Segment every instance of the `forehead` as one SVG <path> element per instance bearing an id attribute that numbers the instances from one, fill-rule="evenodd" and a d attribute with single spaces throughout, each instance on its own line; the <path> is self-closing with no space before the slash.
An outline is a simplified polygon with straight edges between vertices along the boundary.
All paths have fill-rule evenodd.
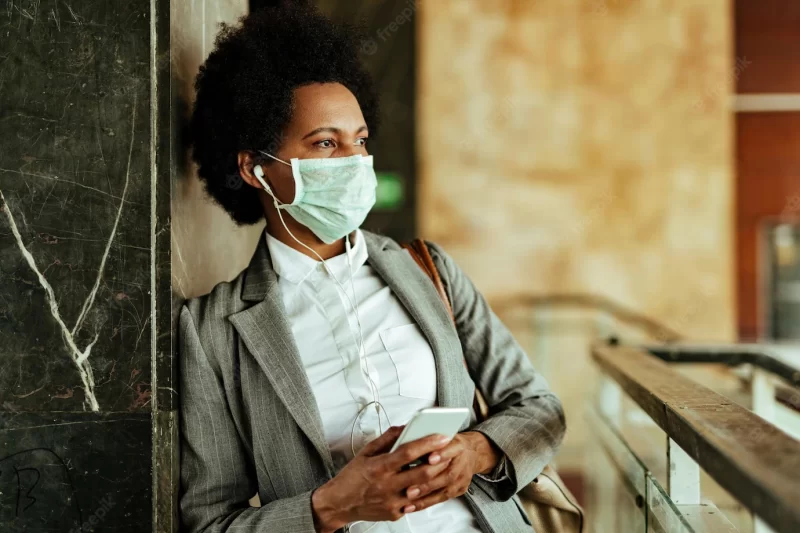
<path id="1" fill-rule="evenodd" d="M 364 119 L 358 102 L 352 92 L 343 85 L 335 83 L 305 85 L 294 90 L 294 96 L 292 120 L 289 129 L 306 129 L 310 130 L 327 126 L 348 129 L 352 128 L 357 129 L 364 125 Z"/>

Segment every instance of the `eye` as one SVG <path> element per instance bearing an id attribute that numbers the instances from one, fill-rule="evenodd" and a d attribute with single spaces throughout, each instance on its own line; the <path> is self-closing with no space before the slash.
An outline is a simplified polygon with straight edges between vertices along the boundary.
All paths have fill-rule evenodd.
<path id="1" fill-rule="evenodd" d="M 324 139 L 313 144 L 316 146 L 322 148 L 334 148 L 335 146 L 335 142 L 331 139 Z"/>
<path id="2" fill-rule="evenodd" d="M 365 146 L 367 143 L 368 138 L 366 137 L 361 137 L 356 141 L 356 145 L 361 146 Z"/>

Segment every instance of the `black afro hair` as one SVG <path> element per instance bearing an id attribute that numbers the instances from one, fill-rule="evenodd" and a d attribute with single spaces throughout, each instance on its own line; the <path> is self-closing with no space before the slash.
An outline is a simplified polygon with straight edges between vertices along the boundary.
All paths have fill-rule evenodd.
<path id="1" fill-rule="evenodd" d="M 224 208 L 238 225 L 254 224 L 263 218 L 263 210 L 255 190 L 245 185 L 239 174 L 237 156 L 241 150 L 277 152 L 284 129 L 291 119 L 293 93 L 296 88 L 313 83 L 342 83 L 357 97 L 371 135 L 377 131 L 378 102 L 371 78 L 359 59 L 362 32 L 353 26 L 334 23 L 306 2 L 283 2 L 281 6 L 264 8 L 240 19 L 237 25 L 223 25 L 215 43 L 215 48 L 201 68 L 195 82 L 196 98 L 190 124 L 192 154 L 199 167 L 199 175 L 211 197 Z"/>

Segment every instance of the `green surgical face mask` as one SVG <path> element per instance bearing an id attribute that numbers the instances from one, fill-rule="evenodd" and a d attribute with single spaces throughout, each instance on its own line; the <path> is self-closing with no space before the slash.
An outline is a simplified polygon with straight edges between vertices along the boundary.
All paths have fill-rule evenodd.
<path id="1" fill-rule="evenodd" d="M 295 199 L 289 204 L 283 204 L 276 198 L 267 184 L 259 177 L 261 184 L 273 198 L 276 208 L 285 210 L 296 220 L 308 228 L 324 243 L 331 244 L 358 229 L 376 202 L 377 179 L 373 167 L 373 157 L 360 155 L 338 158 L 304 159 L 294 158 L 288 163 L 265 152 L 261 153 L 281 163 L 291 167 L 295 185 Z"/>

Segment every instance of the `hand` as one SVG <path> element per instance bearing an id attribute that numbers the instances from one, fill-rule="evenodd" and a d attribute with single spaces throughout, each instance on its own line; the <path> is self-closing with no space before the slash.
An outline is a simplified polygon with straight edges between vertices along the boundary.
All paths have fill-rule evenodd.
<path id="1" fill-rule="evenodd" d="M 409 512 L 422 510 L 452 498 L 460 496 L 466 492 L 474 475 L 479 473 L 484 474 L 491 472 L 502 457 L 501 453 L 487 437 L 481 433 L 473 431 L 468 431 L 457 435 L 445 448 L 431 454 L 428 459 L 430 464 L 438 464 L 449 463 L 448 467 L 434 479 L 408 488 L 407 495 L 413 500 L 403 512 Z"/>
<path id="2" fill-rule="evenodd" d="M 332 532 L 353 521 L 395 521 L 415 508 L 405 490 L 410 486 L 429 483 L 448 467 L 450 461 L 440 457 L 433 462 L 405 471 L 401 470 L 403 466 L 427 454 L 444 448 L 451 440 L 441 435 L 434 435 L 405 444 L 392 453 L 387 453 L 402 431 L 403 427 L 392 427 L 379 437 L 366 445 L 335 477 L 312 493 L 312 508 L 317 531 L 324 533 Z"/>

